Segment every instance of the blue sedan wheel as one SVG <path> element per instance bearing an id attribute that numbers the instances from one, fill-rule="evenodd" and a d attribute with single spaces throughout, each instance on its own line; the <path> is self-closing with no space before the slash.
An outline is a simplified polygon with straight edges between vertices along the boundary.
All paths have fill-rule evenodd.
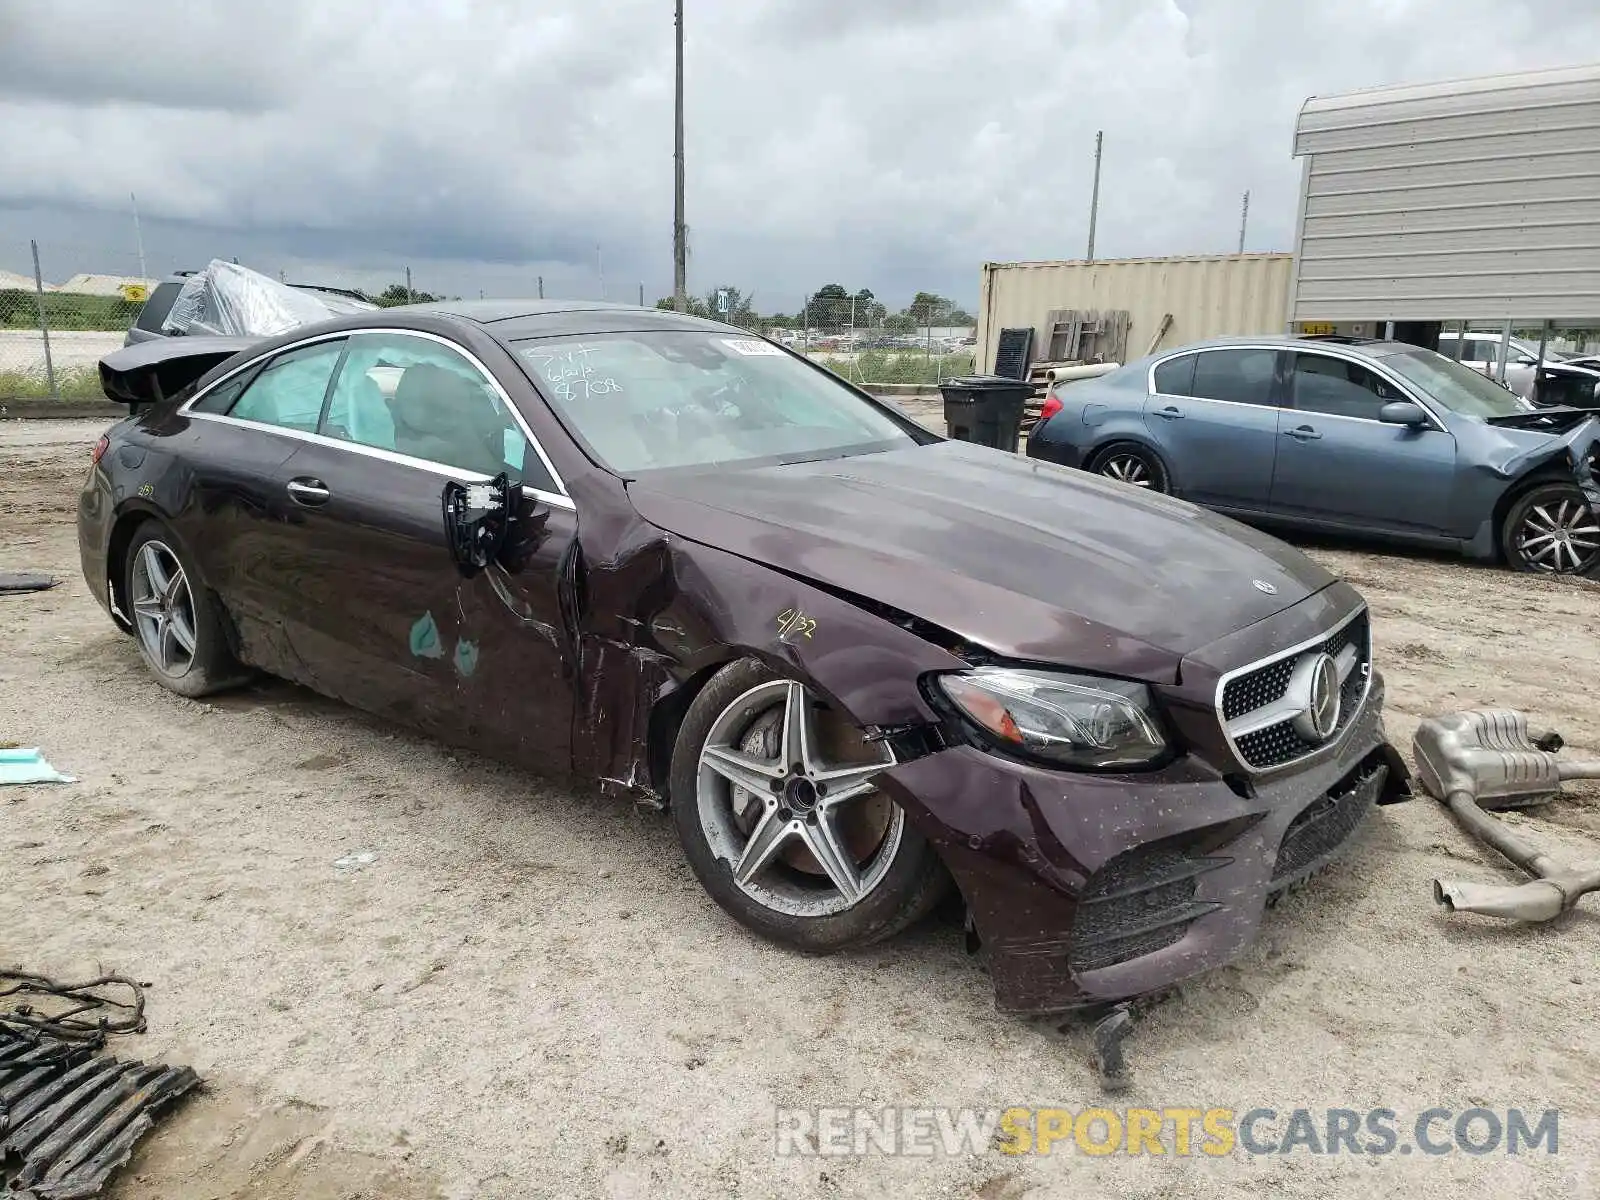
<path id="1" fill-rule="evenodd" d="M 1144 447 L 1129 443 L 1110 446 L 1095 457 L 1093 469 L 1095 473 L 1137 487 L 1159 492 L 1168 492 L 1168 479 L 1163 465 L 1155 454 Z"/>
<path id="2" fill-rule="evenodd" d="M 1503 537 L 1507 562 L 1515 569 L 1536 573 L 1587 574 L 1600 565 L 1600 518 L 1578 488 L 1562 483 L 1553 483 L 1532 489 L 1512 505 L 1504 526 Z"/>

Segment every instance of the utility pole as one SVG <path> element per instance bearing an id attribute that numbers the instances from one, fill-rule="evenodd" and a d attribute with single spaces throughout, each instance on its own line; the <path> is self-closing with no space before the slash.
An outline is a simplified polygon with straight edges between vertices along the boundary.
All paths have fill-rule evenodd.
<path id="1" fill-rule="evenodd" d="M 1242 255 L 1245 250 L 1245 242 L 1249 208 L 1250 193 L 1247 189 L 1243 194 L 1238 246 L 1238 253 Z"/>
<path id="2" fill-rule="evenodd" d="M 410 267 L 408 265 L 405 269 L 405 283 L 407 299 L 408 304 L 414 302 L 414 294 L 412 286 L 412 275 Z"/>
<path id="3" fill-rule="evenodd" d="M 130 191 L 130 199 L 132 203 L 132 209 L 139 273 L 141 281 L 148 280 L 143 242 L 136 196 Z"/>
<path id="4" fill-rule="evenodd" d="M 1095 257 L 1095 243 L 1103 141 L 1103 131 L 1097 131 L 1095 142 L 1094 166 L 1086 261 L 1093 261 Z"/>
<path id="5" fill-rule="evenodd" d="M 542 275 L 537 276 L 537 295 L 540 300 L 544 300 L 544 284 Z"/>
<path id="6" fill-rule="evenodd" d="M 644 284 L 641 282 L 638 289 L 638 302 L 640 308 L 644 307 Z"/>
<path id="7" fill-rule="evenodd" d="M 57 387 L 54 371 L 39 255 L 36 241 L 30 241 L 34 271 L 37 316 L 42 336 L 48 391 L 53 400 L 60 401 L 60 396 Z"/>
<path id="8" fill-rule="evenodd" d="M 676 0 L 675 155 L 674 276 L 674 305 L 678 312 L 688 312 L 686 275 L 687 237 L 685 218 L 684 111 L 684 0 Z"/>

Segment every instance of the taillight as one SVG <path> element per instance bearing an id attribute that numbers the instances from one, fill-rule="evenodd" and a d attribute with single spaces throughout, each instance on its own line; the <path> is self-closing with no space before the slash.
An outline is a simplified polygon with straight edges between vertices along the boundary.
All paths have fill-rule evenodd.
<path id="1" fill-rule="evenodd" d="M 1043 422 L 1062 410 L 1063 406 L 1062 401 L 1052 390 L 1046 397 L 1041 410 L 1040 421 Z"/>
<path id="2" fill-rule="evenodd" d="M 108 449 L 110 444 L 108 435 L 102 435 L 94 447 L 91 453 L 92 463 L 98 464 Z"/>

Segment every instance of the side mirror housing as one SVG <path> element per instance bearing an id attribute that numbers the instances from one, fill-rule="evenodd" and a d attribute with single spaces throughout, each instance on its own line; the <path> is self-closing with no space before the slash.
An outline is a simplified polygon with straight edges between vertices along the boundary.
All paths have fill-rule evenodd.
<path id="1" fill-rule="evenodd" d="M 496 559 L 506 544 L 512 513 L 512 486 L 505 472 L 485 483 L 465 484 L 452 480 L 444 485 L 441 501 L 447 546 L 454 562 L 464 577 L 471 578 Z"/>
<path id="2" fill-rule="evenodd" d="M 513 575 L 523 569 L 546 540 L 550 509 L 539 507 L 505 471 L 484 483 L 465 484 L 452 480 L 444 485 L 441 498 L 445 538 L 450 555 L 463 578 L 473 578 L 494 562 Z"/>
<path id="3" fill-rule="evenodd" d="M 1600 382 L 1598 382 L 1593 386 L 1592 394 L 1593 400 L 1597 408 L 1600 408 Z"/>
<path id="4" fill-rule="evenodd" d="M 1383 405 L 1379 414 L 1379 420 L 1384 423 L 1414 428 L 1424 427 L 1428 422 L 1427 414 L 1419 405 L 1411 401 L 1395 401 Z"/>

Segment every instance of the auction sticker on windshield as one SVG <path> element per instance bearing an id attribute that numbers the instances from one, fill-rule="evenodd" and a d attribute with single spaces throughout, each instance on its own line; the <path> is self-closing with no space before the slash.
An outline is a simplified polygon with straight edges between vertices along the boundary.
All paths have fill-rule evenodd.
<path id="1" fill-rule="evenodd" d="M 783 356 L 783 351 L 778 347 L 757 339 L 722 339 L 722 343 L 737 353 L 747 356 Z"/>

